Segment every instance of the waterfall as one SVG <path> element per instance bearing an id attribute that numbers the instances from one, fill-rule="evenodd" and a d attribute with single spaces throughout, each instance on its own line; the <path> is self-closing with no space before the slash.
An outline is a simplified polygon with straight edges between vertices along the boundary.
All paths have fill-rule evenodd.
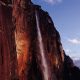
<path id="1" fill-rule="evenodd" d="M 39 26 L 39 22 L 38 15 L 37 11 L 35 11 L 36 21 L 37 29 L 38 39 L 39 43 L 40 53 L 42 59 L 41 62 L 43 68 L 42 72 L 43 71 L 44 80 L 49 80 L 49 78 L 48 67 L 47 62 L 45 56 L 43 43 L 42 40 L 41 32 Z"/>

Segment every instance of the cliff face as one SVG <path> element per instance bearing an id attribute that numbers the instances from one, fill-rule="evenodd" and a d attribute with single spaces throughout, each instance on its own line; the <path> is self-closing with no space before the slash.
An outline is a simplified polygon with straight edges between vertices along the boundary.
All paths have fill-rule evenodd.
<path id="1" fill-rule="evenodd" d="M 77 67 L 76 68 L 75 68 L 73 63 L 71 59 L 67 56 L 65 54 L 61 44 L 59 32 L 57 31 L 51 18 L 48 13 L 42 10 L 40 6 L 36 5 L 35 5 L 29 0 L 13 0 L 13 2 L 10 1 L 12 0 L 6 0 L 6 3 L 5 0 L 0 0 L 0 80 L 75 80 L 77 79 L 72 79 L 73 75 L 74 75 L 73 72 L 75 72 L 77 68 L 78 73 L 78 80 L 79 78 L 80 72 Z"/>
<path id="2" fill-rule="evenodd" d="M 5 6 L 0 3 L 0 80 L 11 80 L 15 78 L 16 77 L 17 63 L 16 49 L 15 46 L 16 48 L 15 42 L 14 31 L 14 27 L 12 21 L 12 8 Z"/>

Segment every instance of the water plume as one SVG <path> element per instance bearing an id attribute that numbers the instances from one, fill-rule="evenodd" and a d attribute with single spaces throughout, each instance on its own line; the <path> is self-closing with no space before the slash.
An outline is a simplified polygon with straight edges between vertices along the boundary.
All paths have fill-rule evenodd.
<path id="1" fill-rule="evenodd" d="M 37 29 L 38 39 L 39 43 L 40 53 L 42 59 L 41 60 L 41 64 L 43 68 L 42 73 L 43 71 L 44 80 L 49 80 L 48 65 L 45 57 L 45 55 L 44 48 L 42 38 L 40 28 L 39 23 L 39 19 L 37 11 L 35 11 L 36 21 Z"/>

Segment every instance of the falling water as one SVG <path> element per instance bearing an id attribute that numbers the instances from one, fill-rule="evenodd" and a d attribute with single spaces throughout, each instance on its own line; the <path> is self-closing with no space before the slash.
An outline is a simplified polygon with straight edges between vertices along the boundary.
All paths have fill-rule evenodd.
<path id="1" fill-rule="evenodd" d="M 42 58 L 42 61 L 41 62 L 43 67 L 44 67 L 42 71 L 43 71 L 44 80 L 49 80 L 48 69 L 47 63 L 45 57 L 44 49 L 43 45 L 42 38 L 39 26 L 39 21 L 37 11 L 35 13 L 36 18 L 36 22 L 38 35 L 39 46 L 40 50 L 40 54 Z"/>

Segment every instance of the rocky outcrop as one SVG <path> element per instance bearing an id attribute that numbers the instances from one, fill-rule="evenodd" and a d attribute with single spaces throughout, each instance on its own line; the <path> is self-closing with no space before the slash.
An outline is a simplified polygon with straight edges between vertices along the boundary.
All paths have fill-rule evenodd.
<path id="1" fill-rule="evenodd" d="M 76 80 L 75 78 L 77 77 L 75 74 L 76 72 L 78 75 L 78 77 L 77 80 L 78 80 L 80 72 L 80 70 L 76 67 L 74 66 L 73 61 L 69 57 L 65 55 L 61 42 L 59 33 L 56 29 L 52 20 L 48 13 L 42 10 L 40 6 L 36 5 L 35 5 L 29 0 L 13 0 L 13 2 L 10 1 L 12 0 L 0 0 L 0 80 Z M 75 76 L 75 77 L 74 79 L 73 77 Z"/>
<path id="2" fill-rule="evenodd" d="M 65 55 L 64 63 L 63 74 L 63 80 L 80 80 L 80 69 L 74 65 L 74 64 L 71 58 L 70 57 Z M 64 52 L 64 54 L 65 54 L 65 53 Z"/>

